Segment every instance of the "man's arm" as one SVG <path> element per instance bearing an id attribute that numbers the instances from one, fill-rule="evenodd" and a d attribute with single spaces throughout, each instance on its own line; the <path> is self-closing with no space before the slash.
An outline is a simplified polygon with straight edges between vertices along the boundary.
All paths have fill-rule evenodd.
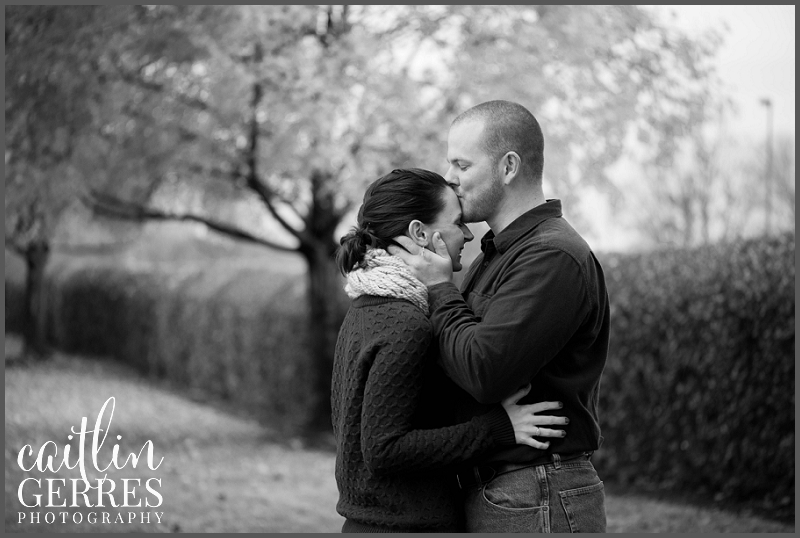
<path id="1" fill-rule="evenodd" d="M 450 377 L 477 400 L 484 403 L 497 402 L 527 382 L 560 351 L 580 326 L 588 311 L 585 280 L 579 265 L 571 256 L 557 249 L 524 252 L 495 287 L 496 293 L 489 298 L 481 319 L 477 319 L 453 284 L 441 283 L 428 288 L 434 332 L 439 341 L 442 366 Z"/>
<path id="2" fill-rule="evenodd" d="M 442 366 L 450 377 L 477 400 L 484 403 L 495 403 L 526 383 L 559 352 L 581 324 L 588 312 L 585 278 L 578 263 L 565 252 L 552 248 L 522 253 L 511 268 L 495 286 L 496 293 L 490 297 L 480 320 L 473 313 L 454 284 L 450 283 L 448 269 L 450 262 L 444 242 L 435 233 L 433 241 L 437 252 L 423 257 L 395 248 L 389 251 L 403 258 L 417 277 L 429 286 L 429 301 L 434 332 L 439 342 Z"/>

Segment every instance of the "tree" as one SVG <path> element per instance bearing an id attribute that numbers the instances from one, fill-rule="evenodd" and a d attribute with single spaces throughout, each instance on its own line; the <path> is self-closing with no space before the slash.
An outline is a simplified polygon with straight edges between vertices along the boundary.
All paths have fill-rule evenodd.
<path id="1" fill-rule="evenodd" d="M 711 62 L 723 36 L 712 31 L 691 44 L 682 36 L 673 34 L 677 56 L 694 58 L 683 63 L 672 78 L 653 77 L 652 87 L 657 91 L 645 101 L 657 106 L 651 113 L 639 116 L 644 120 L 638 128 L 638 153 L 633 160 L 640 165 L 642 187 L 630 209 L 637 214 L 637 224 L 643 236 L 654 246 L 692 246 L 756 235 L 765 230 L 761 216 L 768 210 L 779 223 L 779 229 L 788 229 L 794 223 L 794 171 L 793 140 L 776 141 L 772 175 L 774 207 L 771 211 L 766 203 L 766 148 L 747 139 L 733 139 L 727 131 L 727 119 L 737 108 L 725 94 Z M 670 69 L 668 54 L 654 64 L 661 69 Z"/>
<path id="2" fill-rule="evenodd" d="M 312 429 L 328 428 L 330 374 L 333 344 L 343 310 L 341 283 L 332 263 L 336 229 L 360 201 L 365 184 L 393 168 L 412 165 L 436 169 L 444 164 L 447 123 L 461 110 L 490 97 L 512 99 L 524 104 L 542 121 L 547 139 L 546 182 L 569 200 L 580 184 L 613 186 L 604 169 L 621 155 L 627 133 L 638 126 L 670 153 L 660 129 L 667 114 L 687 115 L 698 106 L 699 90 L 672 91 L 686 80 L 701 80 L 709 75 L 702 63 L 713 50 L 663 29 L 640 8 L 627 6 L 300 6 L 152 6 L 131 8 L 122 15 L 127 25 L 102 51 L 95 63 L 108 88 L 87 128 L 80 131 L 81 149 L 71 160 L 88 187 L 85 198 L 99 211 L 137 219 L 181 219 L 205 223 L 213 230 L 272 248 L 297 251 L 306 260 L 318 399 Z M 291 240 L 283 243 L 220 216 L 212 206 L 188 211 L 178 203 L 157 203 L 159 190 L 176 185 L 212 193 L 220 200 L 257 200 L 276 223 L 287 231 Z"/>
<path id="3" fill-rule="evenodd" d="M 189 121 L 172 121 L 164 127 L 177 130 L 192 141 L 173 152 L 173 170 L 187 174 L 182 165 L 190 162 L 189 175 L 204 175 L 219 178 L 229 186 L 228 197 L 248 196 L 257 198 L 275 221 L 294 237 L 294 245 L 283 245 L 206 214 L 178 214 L 168 208 L 153 207 L 96 188 L 92 193 L 92 205 L 108 213 L 143 219 L 181 219 L 201 222 L 220 232 L 277 249 L 298 251 L 308 263 L 308 288 L 311 347 L 317 366 L 314 375 L 317 400 L 310 430 L 328 429 L 330 412 L 329 382 L 332 369 L 332 350 L 344 310 L 340 279 L 332 262 L 336 244 L 332 232 L 351 206 L 351 198 L 343 195 L 342 188 L 361 154 L 371 152 L 393 155 L 397 144 L 374 133 L 389 126 L 390 116 L 377 116 L 351 119 L 356 107 L 375 106 L 371 97 L 354 103 L 350 94 L 364 74 L 357 66 L 370 49 L 352 51 L 347 9 L 285 6 L 266 12 L 263 7 L 214 10 L 213 18 L 204 9 L 190 15 L 200 29 L 185 36 L 204 50 L 192 57 L 174 56 L 168 44 L 158 55 L 118 57 L 115 65 L 122 79 L 158 98 L 167 96 L 175 101 L 174 116 L 189 117 Z M 222 32 L 203 26 L 206 19 L 218 26 L 220 18 L 235 26 L 236 31 Z M 171 8 L 165 16 L 158 7 L 150 16 L 160 25 L 171 19 Z M 144 125 L 172 115 L 160 113 L 157 118 L 140 114 Z M 198 147 L 214 156 L 213 161 L 198 153 Z M 171 20 L 184 26 L 186 21 L 176 17 Z M 338 146 L 343 143 L 348 147 L 343 153 Z"/>
<path id="4" fill-rule="evenodd" d="M 767 192 L 765 173 L 765 147 L 733 139 L 726 135 L 723 128 L 709 129 L 707 124 L 703 124 L 684 140 L 682 158 L 671 162 L 671 166 L 649 166 L 652 180 L 636 199 L 639 206 L 637 217 L 643 234 L 655 246 L 670 246 L 689 247 L 762 234 L 766 230 Z M 773 161 L 771 219 L 778 231 L 792 229 L 794 222 L 794 142 L 792 138 L 778 138 L 776 142 Z"/>
<path id="5" fill-rule="evenodd" d="M 685 141 L 683 160 L 667 159 L 668 166 L 651 163 L 649 168 L 651 179 L 642 201 L 640 213 L 641 229 L 656 245 L 674 245 L 686 247 L 710 243 L 712 239 L 741 233 L 732 220 L 743 215 L 737 206 L 741 198 L 740 185 L 732 167 L 725 166 L 723 139 L 717 134 L 708 134 L 705 124 L 696 127 Z"/>
<path id="6" fill-rule="evenodd" d="M 76 197 L 81 188 L 81 180 L 71 160 L 75 153 L 78 134 L 95 123 L 105 79 L 97 64 L 103 48 L 126 21 L 122 11 L 106 13 L 95 7 L 7 6 L 5 13 L 5 60 L 6 74 L 5 233 L 6 245 L 24 257 L 27 267 L 24 319 L 24 338 L 27 354 L 44 355 L 46 351 L 43 329 L 44 299 L 42 292 L 43 277 L 50 250 L 50 240 L 59 217 Z"/>

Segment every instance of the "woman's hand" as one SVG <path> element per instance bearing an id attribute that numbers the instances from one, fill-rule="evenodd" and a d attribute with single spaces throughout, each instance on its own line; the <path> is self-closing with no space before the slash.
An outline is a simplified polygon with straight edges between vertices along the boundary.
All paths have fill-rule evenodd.
<path id="1" fill-rule="evenodd" d="M 513 425 L 517 444 L 524 444 L 539 449 L 548 449 L 550 441 L 538 441 L 534 437 L 556 437 L 561 438 L 566 436 L 566 431 L 559 429 L 553 429 L 541 426 L 560 425 L 568 424 L 568 418 L 559 416 L 541 415 L 536 414 L 548 410 L 559 409 L 563 407 L 562 402 L 543 402 L 527 405 L 517 405 L 518 401 L 530 391 L 531 385 L 529 384 L 501 402 Z"/>

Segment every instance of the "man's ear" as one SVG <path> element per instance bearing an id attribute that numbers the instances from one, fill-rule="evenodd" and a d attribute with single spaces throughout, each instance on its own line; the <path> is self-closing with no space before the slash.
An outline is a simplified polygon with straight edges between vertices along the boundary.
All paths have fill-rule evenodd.
<path id="1" fill-rule="evenodd" d="M 414 219 L 408 224 L 407 235 L 418 245 L 424 247 L 428 245 L 430 241 L 430 235 L 428 232 L 427 227 L 418 220 Z"/>
<path id="2" fill-rule="evenodd" d="M 520 174 L 521 168 L 521 158 L 516 152 L 510 151 L 504 155 L 500 163 L 501 171 L 501 175 L 504 185 L 508 185 Z"/>

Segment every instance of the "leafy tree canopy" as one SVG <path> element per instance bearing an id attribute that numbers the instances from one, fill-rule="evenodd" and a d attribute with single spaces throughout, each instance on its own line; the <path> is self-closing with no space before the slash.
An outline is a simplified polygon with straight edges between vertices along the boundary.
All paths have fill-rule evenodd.
<path id="1" fill-rule="evenodd" d="M 683 131 L 701 120 L 713 73 L 709 62 L 719 41 L 712 35 L 700 43 L 656 24 L 647 12 L 635 6 L 137 6 L 128 7 L 8 6 L 7 11 L 7 164 L 28 195 L 42 191 L 31 187 L 32 170 L 43 171 L 68 160 L 81 189 L 91 188 L 142 205 L 160 188 L 173 194 L 195 188 L 207 193 L 201 206 L 187 208 L 206 215 L 219 214 L 231 199 L 254 197 L 291 231 L 294 245 L 321 239 L 332 241 L 330 234 L 348 210 L 359 203 L 364 184 L 394 167 L 414 165 L 443 170 L 447 125 L 458 112 L 485 99 L 505 98 L 523 103 L 541 120 L 547 137 L 545 179 L 559 197 L 570 199 L 582 183 L 615 189 L 604 170 L 620 156 L 631 131 L 649 144 L 652 158 L 668 159 Z M 41 176 L 50 188 L 53 174 Z M 173 195 L 165 199 L 180 209 Z"/>

